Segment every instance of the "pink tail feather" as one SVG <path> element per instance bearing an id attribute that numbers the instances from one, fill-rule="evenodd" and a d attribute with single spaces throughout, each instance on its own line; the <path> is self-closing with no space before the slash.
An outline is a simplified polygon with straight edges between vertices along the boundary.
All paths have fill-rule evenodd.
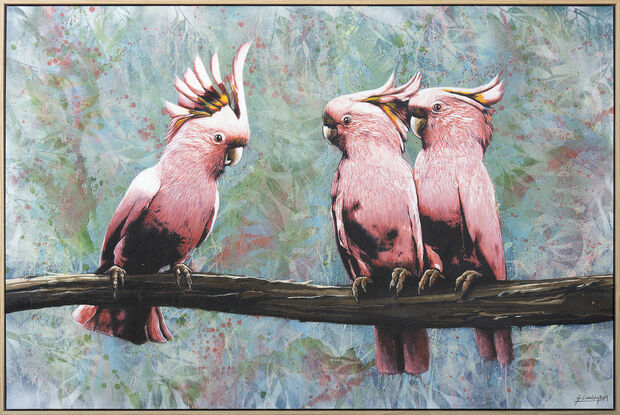
<path id="1" fill-rule="evenodd" d="M 404 372 L 415 375 L 428 371 L 430 364 L 430 351 L 428 334 L 426 329 L 415 329 L 417 330 L 406 331 L 402 333 L 402 338 L 404 357 Z"/>
<path id="2" fill-rule="evenodd" d="M 426 329 L 419 329 L 403 332 L 399 332 L 388 328 L 375 327 L 375 338 L 376 366 L 378 371 L 383 374 L 396 374 L 404 372 L 414 375 L 422 373 L 428 370 L 430 362 L 430 352 L 428 336 Z"/>
<path id="3" fill-rule="evenodd" d="M 376 360 L 375 364 L 378 371 L 384 374 L 396 374 L 402 372 L 402 349 L 397 333 L 390 329 L 375 327 L 375 344 Z"/>
<path id="4" fill-rule="evenodd" d="M 487 328 L 474 328 L 474 335 L 480 355 L 485 360 L 498 360 L 502 365 L 506 365 L 513 360 L 513 347 L 510 328 L 495 329 Z"/>
<path id="5" fill-rule="evenodd" d="M 157 342 L 163 342 L 174 339 L 164 321 L 163 316 L 159 307 L 124 306 L 124 307 L 117 306 L 106 308 L 89 305 L 81 305 L 73 312 L 73 317 L 76 322 L 89 330 L 93 330 L 109 336 L 117 337 L 137 344 L 141 344 L 148 341 Z"/>
<path id="6" fill-rule="evenodd" d="M 511 362 L 514 358 L 513 351 L 513 346 L 511 332 L 511 328 L 504 328 L 500 329 L 495 329 L 494 334 L 494 340 L 495 348 L 497 356 L 497 360 L 504 366 Z"/>

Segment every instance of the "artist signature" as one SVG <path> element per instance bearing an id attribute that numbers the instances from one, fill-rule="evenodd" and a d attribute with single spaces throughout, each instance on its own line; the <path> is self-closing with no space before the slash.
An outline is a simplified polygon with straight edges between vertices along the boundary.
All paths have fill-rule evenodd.
<path id="1" fill-rule="evenodd" d="M 598 406 L 601 401 L 606 402 L 610 401 L 607 394 L 597 394 L 599 395 L 591 394 L 585 394 L 583 395 L 577 395 L 575 399 L 575 406 L 580 403 L 589 402 L 596 402 Z"/>

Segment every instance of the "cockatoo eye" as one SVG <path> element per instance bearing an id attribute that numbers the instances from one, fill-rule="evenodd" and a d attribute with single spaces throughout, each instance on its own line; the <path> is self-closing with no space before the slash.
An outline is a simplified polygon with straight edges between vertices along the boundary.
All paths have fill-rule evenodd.
<path id="1" fill-rule="evenodd" d="M 214 141 L 217 142 L 221 142 L 223 140 L 223 136 L 220 134 L 216 134 L 214 137 Z"/>
<path id="2" fill-rule="evenodd" d="M 343 118 L 343 122 L 345 125 L 349 125 L 351 122 L 351 118 L 350 116 L 346 116 Z"/>
<path id="3" fill-rule="evenodd" d="M 439 103 L 435 103 L 432 108 L 434 112 L 439 112 L 442 108 L 441 104 Z"/>

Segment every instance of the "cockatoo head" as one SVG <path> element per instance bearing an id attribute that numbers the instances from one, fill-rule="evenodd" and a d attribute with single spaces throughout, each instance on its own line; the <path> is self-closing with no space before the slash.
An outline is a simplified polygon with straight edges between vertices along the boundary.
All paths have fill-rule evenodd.
<path id="1" fill-rule="evenodd" d="M 490 142 L 493 129 L 491 122 L 491 116 L 494 111 L 491 106 L 502 99 L 504 90 L 498 74 L 488 83 L 479 87 L 471 89 L 452 87 L 447 88 L 441 87 L 423 89 L 416 92 L 414 96 L 409 100 L 408 108 L 411 118 L 410 123 L 414 134 L 423 141 L 423 146 L 431 145 L 438 142 L 458 144 L 459 140 L 474 139 L 479 142 L 484 151 Z"/>
<path id="2" fill-rule="evenodd" d="M 326 105 L 323 115 L 323 135 L 328 142 L 338 147 L 344 152 L 355 146 L 362 146 L 370 140 L 385 140 L 387 144 L 393 146 L 403 152 L 408 130 L 407 109 L 407 102 L 419 87 L 420 83 L 420 73 L 416 74 L 410 81 L 400 87 L 394 87 L 394 73 L 382 87 L 375 89 L 342 96 L 333 99 Z"/>
<path id="3" fill-rule="evenodd" d="M 187 69 L 182 80 L 177 77 L 174 82 L 178 95 L 176 104 L 165 102 L 165 109 L 172 119 L 165 137 L 168 148 L 180 148 L 194 152 L 196 158 L 202 158 L 217 171 L 222 172 L 225 166 L 237 164 L 250 137 L 243 81 L 243 67 L 251 42 L 247 42 L 240 47 L 233 61 L 231 74 L 222 79 L 220 73 L 218 54 L 213 54 L 210 63 L 211 80 L 200 57 L 196 57 L 192 68 Z"/>

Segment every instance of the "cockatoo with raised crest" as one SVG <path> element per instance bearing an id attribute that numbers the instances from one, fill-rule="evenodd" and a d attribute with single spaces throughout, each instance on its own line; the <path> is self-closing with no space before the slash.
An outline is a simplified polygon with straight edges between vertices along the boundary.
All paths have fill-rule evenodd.
<path id="1" fill-rule="evenodd" d="M 408 103 L 413 132 L 422 140 L 422 147 L 414 164 L 414 175 L 419 201 L 419 207 L 428 269 L 423 276 L 429 283 L 444 275 L 455 278 L 455 289 L 465 294 L 473 282 L 480 279 L 506 280 L 506 270 L 499 213 L 492 181 L 483 163 L 483 157 L 492 137 L 493 127 L 491 123 L 492 107 L 503 98 L 503 85 L 498 76 L 485 85 L 473 89 L 437 87 L 418 90 Z M 513 348 L 510 328 L 474 328 L 474 334 L 479 352 L 484 360 L 497 360 L 505 366 L 513 359 Z"/>
<path id="2" fill-rule="evenodd" d="M 106 232 L 97 273 L 104 272 L 111 277 L 115 298 L 119 287 L 123 285 L 125 274 L 153 274 L 168 265 L 176 275 L 178 285 L 191 289 L 191 271 L 184 263 L 194 248 L 200 245 L 212 230 L 219 204 L 217 182 L 227 166 L 235 165 L 240 159 L 249 139 L 249 128 L 243 81 L 243 67 L 250 45 L 249 41 L 241 46 L 233 60 L 232 73 L 223 80 L 220 74 L 218 56 L 214 53 L 210 61 L 211 80 L 199 56 L 194 60 L 193 67 L 184 73 L 183 80 L 176 78 L 174 82 L 178 95 L 176 104 L 166 103 L 165 108 L 172 119 L 165 137 L 167 144 L 159 161 L 156 165 L 141 172 L 132 182 L 114 214 Z M 172 339 L 159 308 L 138 304 L 106 307 L 82 305 L 73 314 L 74 320 L 86 328 L 139 344 L 147 341 L 162 342 Z"/>
<path id="3" fill-rule="evenodd" d="M 342 152 L 342 158 L 335 174 L 332 186 L 332 216 L 338 249 L 347 273 L 353 282 L 352 289 L 356 300 L 369 289 L 393 289 L 397 296 L 411 277 L 417 281 L 423 271 L 423 243 L 418 211 L 418 204 L 412 169 L 402 155 L 408 129 L 407 102 L 421 84 L 419 73 L 401 87 L 393 87 L 394 77 L 393 73 L 386 84 L 377 89 L 336 97 L 326 105 L 323 115 L 324 137 Z M 429 368 L 430 350 L 426 329 L 394 328 L 387 321 L 385 327 L 375 327 L 376 367 L 380 373 L 391 374 L 405 372 L 418 375 Z"/>

